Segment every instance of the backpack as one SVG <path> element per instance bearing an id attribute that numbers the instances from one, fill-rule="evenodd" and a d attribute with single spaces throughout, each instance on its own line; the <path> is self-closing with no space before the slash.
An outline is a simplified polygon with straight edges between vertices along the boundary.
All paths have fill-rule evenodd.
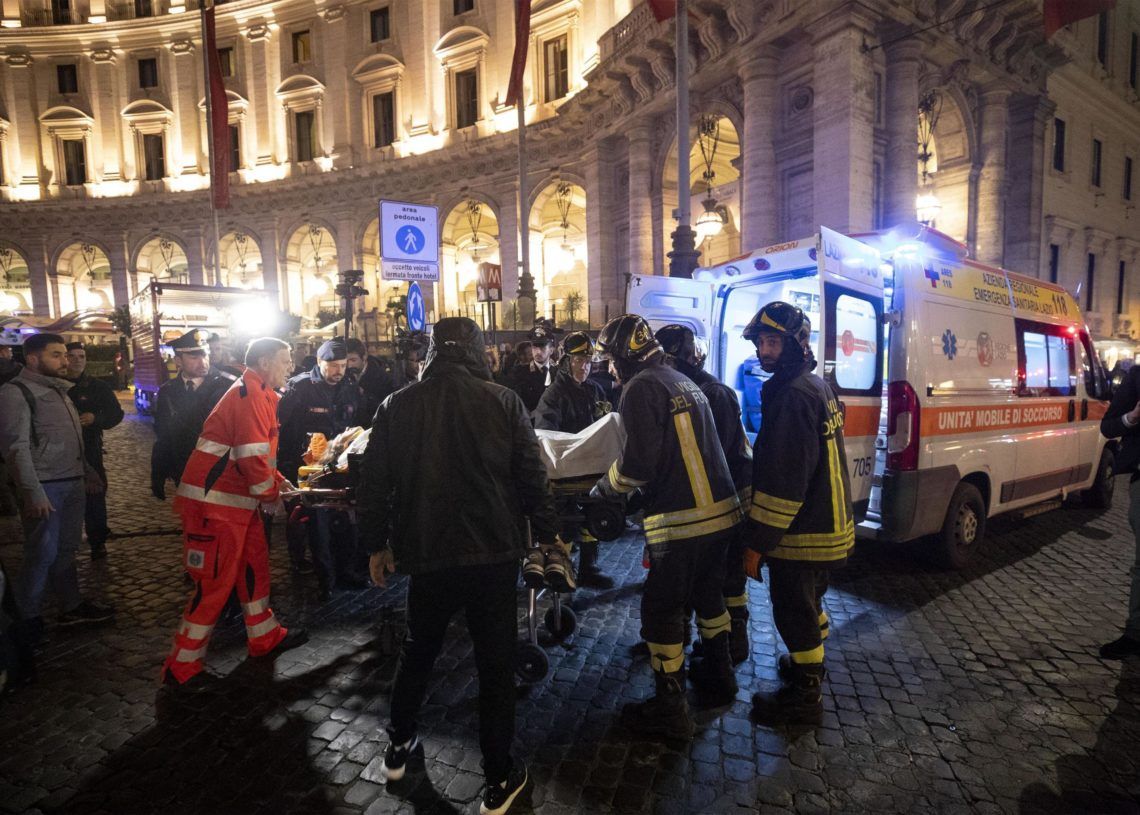
<path id="1" fill-rule="evenodd" d="M 33 449 L 38 447 L 38 434 L 36 429 L 35 420 L 36 411 L 35 404 L 35 399 L 29 388 L 22 382 L 13 379 L 8 382 L 20 390 L 28 406 L 30 414 L 30 443 Z"/>

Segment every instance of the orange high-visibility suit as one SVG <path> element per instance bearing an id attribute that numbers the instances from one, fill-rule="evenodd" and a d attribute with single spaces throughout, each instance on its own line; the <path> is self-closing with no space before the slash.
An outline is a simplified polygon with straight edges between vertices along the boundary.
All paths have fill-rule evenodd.
<path id="1" fill-rule="evenodd" d="M 278 427 L 276 415 L 278 396 L 253 370 L 246 370 L 224 395 L 208 417 L 183 474 L 174 505 L 184 524 L 184 567 L 196 583 L 162 670 L 183 683 L 202 670 L 209 638 L 231 591 L 236 588 L 244 614 L 250 655 L 266 655 L 282 641 L 288 631 L 279 624 L 269 606 L 269 566 L 267 544 L 258 508 L 260 502 L 275 502 L 284 479 L 276 470 Z"/>

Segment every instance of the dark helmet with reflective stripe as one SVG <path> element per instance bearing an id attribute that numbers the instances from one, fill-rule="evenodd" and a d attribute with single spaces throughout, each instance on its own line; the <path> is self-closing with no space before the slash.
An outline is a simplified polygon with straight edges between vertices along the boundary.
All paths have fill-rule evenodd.
<path id="1" fill-rule="evenodd" d="M 679 324 L 670 324 L 658 330 L 655 336 L 666 354 L 696 368 L 701 368 L 707 355 L 707 351 L 702 340 L 696 337 L 692 329 L 687 326 Z"/>
<path id="2" fill-rule="evenodd" d="M 753 318 L 743 332 L 743 338 L 754 343 L 761 333 L 774 333 L 794 341 L 804 348 L 808 347 L 811 331 L 811 321 L 800 308 L 781 301 L 775 301 L 764 306 Z"/>
<path id="3" fill-rule="evenodd" d="M 593 356 L 595 351 L 593 340 L 586 332 L 577 331 L 569 334 L 565 337 L 562 343 L 562 350 L 564 354 L 568 356 L 581 355 Z"/>
<path id="4" fill-rule="evenodd" d="M 631 314 L 624 314 L 609 321 L 601 330 L 596 345 L 596 358 L 635 363 L 641 363 L 663 352 L 647 321 L 642 316 Z"/>

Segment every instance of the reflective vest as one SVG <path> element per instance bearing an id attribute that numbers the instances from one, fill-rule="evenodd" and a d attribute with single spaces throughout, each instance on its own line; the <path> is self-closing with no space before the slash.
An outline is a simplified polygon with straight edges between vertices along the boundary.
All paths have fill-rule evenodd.
<path id="1" fill-rule="evenodd" d="M 175 502 L 176 512 L 197 514 L 206 517 L 247 521 L 260 502 L 275 501 L 284 478 L 276 470 L 278 435 L 276 409 L 279 397 L 253 370 L 247 369 L 225 394 L 208 417 L 184 471 Z"/>

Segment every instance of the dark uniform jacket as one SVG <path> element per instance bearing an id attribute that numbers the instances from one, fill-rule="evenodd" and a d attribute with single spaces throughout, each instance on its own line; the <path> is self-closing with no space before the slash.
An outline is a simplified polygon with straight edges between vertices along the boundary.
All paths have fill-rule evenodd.
<path id="1" fill-rule="evenodd" d="M 817 566 L 842 565 L 854 543 L 854 524 L 842 429 L 843 421 L 835 395 L 824 381 L 804 367 L 792 373 L 778 372 L 762 386 L 762 421 L 754 450 L 753 491 L 749 515 L 748 545 L 773 559 L 809 562 Z"/>
<path id="2" fill-rule="evenodd" d="M 154 427 L 157 438 L 152 451 L 152 482 L 162 483 L 168 477 L 179 483 L 183 470 L 195 446 L 205 420 L 234 380 L 211 368 L 200 385 L 192 392 L 187 391 L 185 380 L 180 376 L 166 382 L 158 389 L 154 417 Z"/>
<path id="3" fill-rule="evenodd" d="M 604 478 L 604 490 L 626 494 L 640 487 L 645 491 L 645 535 L 650 546 L 711 535 L 734 527 L 741 519 L 739 500 L 716 431 L 715 423 L 707 398 L 692 380 L 670 367 L 660 364 L 645 367 L 624 386 L 620 412 L 627 438 L 621 457 L 613 464 Z"/>
<path id="4" fill-rule="evenodd" d="M 1115 463 L 1116 473 L 1132 473 L 1132 481 L 1137 478 L 1137 469 L 1140 464 L 1140 425 L 1129 428 L 1123 422 L 1123 415 L 1130 412 L 1140 400 L 1140 365 L 1133 365 L 1124 375 L 1120 384 L 1115 390 L 1110 404 L 1101 421 L 1100 433 L 1108 439 L 1121 438 L 1121 442 Z"/>
<path id="5" fill-rule="evenodd" d="M 86 459 L 99 474 L 105 477 L 103 461 L 103 431 L 113 428 L 123 420 L 124 413 L 112 388 L 102 381 L 93 378 L 83 373 L 68 393 L 79 414 L 90 413 L 96 418 L 92 424 L 83 428 L 84 447 Z"/>
<path id="6" fill-rule="evenodd" d="M 446 347 L 430 358 L 420 380 L 390 395 L 377 411 L 362 465 L 357 504 L 363 547 L 372 552 L 391 547 L 399 572 L 409 574 L 426 573 L 446 568 L 510 562 L 524 555 L 523 515 L 529 516 L 535 540 L 552 544 L 558 528 L 547 476 L 528 412 L 517 394 L 490 381 L 481 350 Z"/>
<path id="7" fill-rule="evenodd" d="M 544 392 L 534 413 L 536 429 L 560 431 L 570 433 L 578 433 L 610 411 L 612 407 L 605 400 L 601 387 L 588 379 L 580 385 L 567 370 L 559 369 L 552 383 Z"/>
<path id="8" fill-rule="evenodd" d="M 369 355 L 363 373 L 356 378 L 363 393 L 363 399 L 361 407 L 361 424 L 368 425 L 379 405 L 388 395 L 397 390 L 396 373 L 393 365 L 387 360 L 382 359 Z"/>
<path id="9" fill-rule="evenodd" d="M 367 424 L 367 419 L 360 413 L 364 399 L 363 394 L 355 379 L 346 376 L 334 386 L 325 382 L 317 365 L 312 370 L 290 378 L 278 405 L 278 417 L 280 424 L 280 441 L 278 450 L 279 470 L 289 481 L 295 481 L 307 443 L 307 434 L 320 432 L 330 441 L 347 428 Z"/>
<path id="10" fill-rule="evenodd" d="M 557 367 L 538 367 L 531 363 L 516 365 L 510 376 L 508 386 L 520 396 L 528 411 L 532 412 L 536 409 L 543 394 L 547 387 L 546 380 L 548 370 L 552 382 L 557 371 Z"/>
<path id="11" fill-rule="evenodd" d="M 691 377 L 708 399 L 724 454 L 735 486 L 745 507 L 750 498 L 753 466 L 752 453 L 742 422 L 740 405 L 736 392 L 705 370 L 697 369 Z"/>

